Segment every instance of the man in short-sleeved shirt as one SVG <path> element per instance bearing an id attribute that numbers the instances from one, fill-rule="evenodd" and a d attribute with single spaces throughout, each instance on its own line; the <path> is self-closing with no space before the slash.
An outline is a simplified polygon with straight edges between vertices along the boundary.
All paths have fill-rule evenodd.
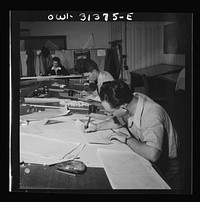
<path id="1" fill-rule="evenodd" d="M 97 90 L 93 91 L 91 95 L 87 94 L 88 95 L 84 98 L 87 100 L 91 99 L 92 100 L 99 101 L 100 103 L 100 99 L 98 94 L 103 83 L 107 81 L 111 81 L 114 80 L 113 76 L 108 72 L 107 71 L 103 71 L 99 70 L 97 65 L 95 61 L 88 59 L 80 59 L 76 62 L 79 63 L 80 63 L 79 68 L 79 73 L 83 74 L 87 79 L 89 82 L 90 83 L 96 83 L 97 85 Z"/>
<path id="2" fill-rule="evenodd" d="M 129 135 L 122 133 L 114 133 L 110 135 L 110 139 L 116 139 L 130 147 L 135 152 L 152 162 L 158 167 L 168 180 L 173 181 L 179 172 L 178 150 L 179 144 L 178 137 L 168 114 L 161 106 L 145 95 L 140 93 L 133 93 L 127 84 L 119 79 L 114 81 L 106 82 L 102 85 L 99 96 L 100 96 L 101 102 L 105 110 L 113 116 L 112 118 L 97 124 L 90 123 L 88 128 L 85 129 L 85 132 L 89 132 L 98 130 L 113 129 L 124 127 L 129 131 Z M 173 185 L 174 187 L 179 188 L 179 185 Z"/>
<path id="3" fill-rule="evenodd" d="M 99 97 L 98 92 L 100 92 L 100 89 L 103 83 L 107 81 L 111 81 L 114 80 L 114 79 L 110 73 L 106 71 L 96 71 L 96 75 L 98 76 L 96 76 L 97 80 L 96 79 L 97 83 L 97 90 L 93 91 L 93 93 L 91 95 L 87 96 L 87 100 L 88 99 L 94 100 L 99 102 L 101 101 Z M 95 72 L 93 73 L 91 74 L 93 75 L 95 74 Z"/>

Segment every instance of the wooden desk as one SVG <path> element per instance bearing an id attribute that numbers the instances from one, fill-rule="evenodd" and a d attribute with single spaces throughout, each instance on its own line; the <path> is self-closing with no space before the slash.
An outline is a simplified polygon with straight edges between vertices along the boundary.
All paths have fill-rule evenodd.
<path id="1" fill-rule="evenodd" d="M 57 190 L 80 189 L 112 189 L 112 188 L 107 177 L 105 172 L 103 168 L 94 168 L 88 167 L 85 173 L 74 176 L 64 173 L 57 171 L 55 166 L 45 166 L 37 164 L 25 164 L 24 166 L 20 166 L 20 189 L 23 190 Z"/>
<path id="2" fill-rule="evenodd" d="M 48 97 L 53 97 L 62 98 L 60 97 L 59 97 L 58 93 L 54 95 L 54 92 L 65 92 L 67 95 L 67 91 L 70 89 L 72 89 L 76 92 L 84 90 L 89 91 L 89 92 L 92 91 L 89 86 L 84 86 L 84 84 L 79 82 L 81 81 L 78 79 L 70 79 L 70 80 L 66 86 L 65 84 L 63 88 L 59 87 L 59 86 L 64 84 L 65 83 L 61 80 L 54 79 L 48 80 L 38 80 L 34 79 L 36 80 L 22 80 L 20 83 L 20 97 L 33 97 L 34 95 L 34 90 L 37 89 L 37 90 L 41 88 L 41 89 L 45 87 L 46 85 L 49 89 L 50 94 L 45 96 Z M 57 86 L 54 85 L 57 84 Z"/>
<path id="3" fill-rule="evenodd" d="M 75 75 L 65 75 L 67 76 L 63 75 L 59 75 L 45 76 L 39 76 L 25 77 L 21 77 L 20 80 L 35 80 L 39 81 L 55 79 L 65 79 L 63 80 L 70 79 L 78 79 L 82 78 L 82 75 L 77 75 L 73 74 Z"/>
<path id="4" fill-rule="evenodd" d="M 133 71 L 133 73 L 139 74 L 143 74 L 147 76 L 148 77 L 153 77 L 159 75 L 175 74 L 174 73 L 176 74 L 181 71 L 184 67 L 180 66 L 171 65 L 163 64 L 159 64 L 157 65 L 151 66 L 144 68 L 136 70 Z"/>

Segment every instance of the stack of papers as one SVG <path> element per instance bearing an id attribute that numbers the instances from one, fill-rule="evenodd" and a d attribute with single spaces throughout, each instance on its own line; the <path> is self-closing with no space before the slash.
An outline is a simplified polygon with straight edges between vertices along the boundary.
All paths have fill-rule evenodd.
<path id="1" fill-rule="evenodd" d="M 109 180 L 113 189 L 171 189 L 168 185 L 154 169 L 150 163 L 150 162 L 140 156 L 132 151 L 119 151 L 115 150 L 101 149 L 99 148 L 97 151 L 99 158 L 101 161 L 105 170 Z"/>
<path id="2" fill-rule="evenodd" d="M 43 164 L 52 164 L 56 162 L 67 160 L 73 158 L 78 153 L 73 153 L 73 156 L 72 153 L 81 145 L 80 143 L 70 142 L 66 142 L 53 138 L 46 137 L 33 134 L 21 133 L 20 136 L 20 162 L 32 163 Z"/>

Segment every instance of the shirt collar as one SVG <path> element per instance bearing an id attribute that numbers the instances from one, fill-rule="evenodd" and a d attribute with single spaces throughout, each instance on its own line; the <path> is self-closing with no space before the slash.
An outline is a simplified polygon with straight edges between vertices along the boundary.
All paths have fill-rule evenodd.
<path id="1" fill-rule="evenodd" d="M 51 70 L 61 70 L 61 68 L 59 66 L 57 67 L 52 66 Z"/>

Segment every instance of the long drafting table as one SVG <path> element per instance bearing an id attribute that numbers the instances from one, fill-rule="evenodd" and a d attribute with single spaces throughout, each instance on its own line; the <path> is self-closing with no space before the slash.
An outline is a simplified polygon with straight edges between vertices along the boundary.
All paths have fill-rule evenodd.
<path id="1" fill-rule="evenodd" d="M 123 128 L 119 130 L 109 130 L 98 132 L 84 134 L 79 128 L 82 123 L 88 119 L 85 115 L 89 112 L 86 108 L 85 113 L 80 114 L 75 112 L 69 113 L 63 108 L 52 107 L 52 111 L 51 112 L 48 106 L 44 111 L 33 112 L 30 117 L 29 114 L 21 115 L 20 119 L 28 120 L 25 125 L 20 125 L 20 169 L 19 190 L 22 191 L 55 191 L 66 192 L 72 190 L 101 190 L 105 191 L 120 190 L 147 190 L 151 189 L 156 190 L 171 190 L 170 186 L 153 166 L 150 162 L 132 151 L 127 145 L 123 144 L 116 140 L 109 141 L 109 135 L 114 132 L 125 132 Z M 57 155 L 64 154 L 63 147 L 69 143 L 78 145 L 80 149 L 74 155 L 87 166 L 87 170 L 82 174 L 72 175 L 60 172 L 56 169 L 56 160 L 54 164 L 49 163 L 50 158 L 45 157 L 48 148 L 50 149 L 52 153 Z M 44 113 L 44 117 L 38 120 L 34 120 L 34 117 L 41 117 L 42 113 Z M 24 149 L 30 152 L 23 156 Z M 56 112 L 55 116 L 51 116 L 53 112 Z M 58 148 L 52 152 L 53 147 Z M 48 97 L 44 100 L 47 104 Z M 41 147 L 46 144 L 47 148 Z M 94 121 L 101 121 L 99 120 L 91 120 Z"/>
<path id="2" fill-rule="evenodd" d="M 42 80 L 57 79 L 71 79 L 82 78 L 82 75 L 79 75 L 73 74 L 71 75 L 65 75 L 67 76 L 63 75 L 58 75 L 44 76 L 37 76 L 25 77 L 21 77 L 20 80 L 30 80 L 34 79 L 38 80 Z"/>

